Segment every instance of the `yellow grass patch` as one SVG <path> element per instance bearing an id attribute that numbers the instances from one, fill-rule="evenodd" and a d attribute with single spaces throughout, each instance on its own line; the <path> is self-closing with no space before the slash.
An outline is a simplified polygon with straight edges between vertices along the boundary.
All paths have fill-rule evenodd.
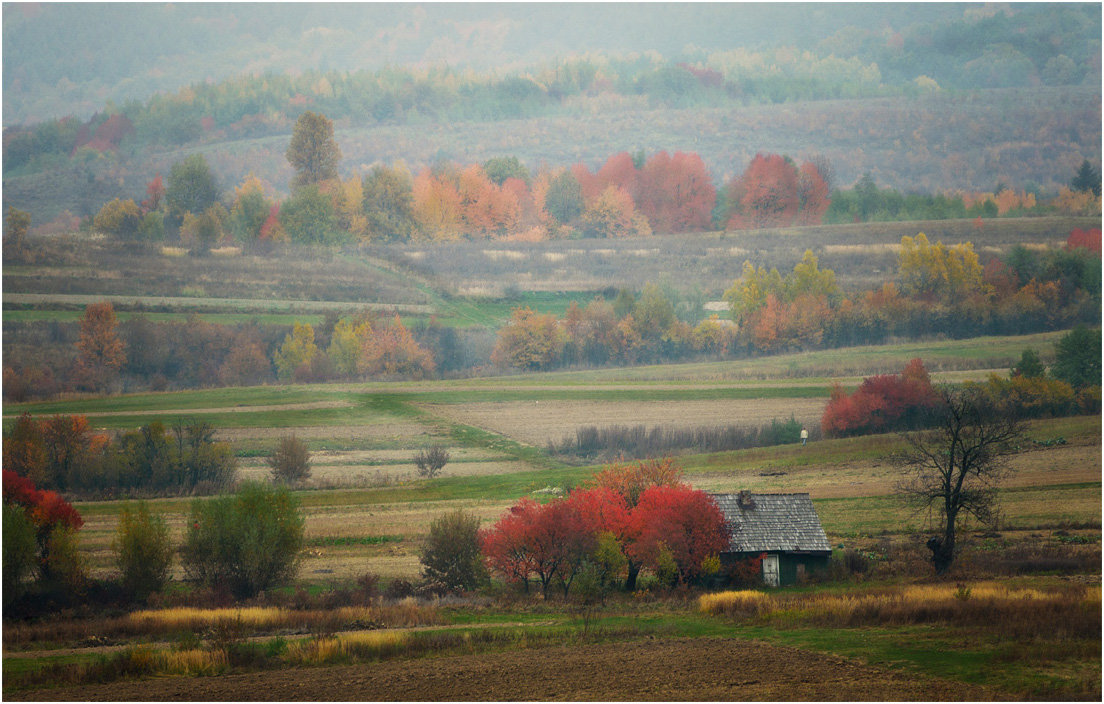
<path id="1" fill-rule="evenodd" d="M 771 602 L 770 596 L 762 592 L 750 590 L 741 590 L 702 595 L 699 599 L 699 612 L 713 614 L 757 613 L 768 608 Z"/>
<path id="2" fill-rule="evenodd" d="M 191 676 L 215 674 L 227 666 L 227 656 L 224 650 L 213 650 L 192 649 L 180 651 L 159 651 L 154 655 L 155 671 L 165 674 L 187 675 Z"/>
<path id="3" fill-rule="evenodd" d="M 257 629 L 306 625 L 319 615 L 313 611 L 298 611 L 275 607 L 254 607 L 207 609 L 187 607 L 178 607 L 166 609 L 134 611 L 128 617 L 142 627 L 165 629 L 199 629 L 213 626 L 220 623 L 240 623 L 244 628 Z M 379 617 L 380 609 L 373 607 L 356 606 L 339 608 L 325 613 L 334 619 L 347 622 L 358 620 L 370 621 Z"/>
<path id="4" fill-rule="evenodd" d="M 399 651 L 410 641 L 408 633 L 400 631 L 371 631 L 332 637 L 297 641 L 289 644 L 286 655 L 289 662 L 298 665 L 313 665 L 331 663 L 353 658 L 369 658 L 378 657 Z"/>

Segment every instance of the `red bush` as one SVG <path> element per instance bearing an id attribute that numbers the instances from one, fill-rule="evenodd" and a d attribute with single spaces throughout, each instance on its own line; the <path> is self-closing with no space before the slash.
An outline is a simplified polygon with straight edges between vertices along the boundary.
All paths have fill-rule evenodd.
<path id="1" fill-rule="evenodd" d="M 886 432 L 915 426 L 922 421 L 922 417 L 936 405 L 937 396 L 927 372 L 919 358 L 908 363 L 900 374 L 875 376 L 866 378 L 855 393 L 849 395 L 839 386 L 835 387 L 822 417 L 822 432 L 830 437 Z"/>

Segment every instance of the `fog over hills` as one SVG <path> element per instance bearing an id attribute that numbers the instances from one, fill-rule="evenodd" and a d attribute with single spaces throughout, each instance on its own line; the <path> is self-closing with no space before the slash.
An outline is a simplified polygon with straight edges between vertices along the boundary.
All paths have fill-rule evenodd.
<path id="1" fill-rule="evenodd" d="M 25 124 L 68 115 L 86 118 L 111 101 L 144 100 L 158 91 L 174 91 L 195 82 L 216 81 L 240 74 L 373 69 L 388 65 L 438 66 L 506 72 L 584 52 L 657 52 L 669 58 L 738 47 L 760 48 L 780 45 L 811 48 L 844 30 L 893 34 L 918 23 L 954 21 L 981 11 L 977 5 L 915 3 L 903 4 L 552 3 L 186 3 L 182 4 L 124 3 L 3 4 L 3 125 Z"/>

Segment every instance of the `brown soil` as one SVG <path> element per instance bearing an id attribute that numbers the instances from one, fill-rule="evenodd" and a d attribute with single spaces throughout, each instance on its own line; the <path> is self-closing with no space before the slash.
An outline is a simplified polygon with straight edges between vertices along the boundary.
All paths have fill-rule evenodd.
<path id="1" fill-rule="evenodd" d="M 4 692 L 8 700 L 228 700 L 421 701 L 555 700 L 582 701 L 621 700 L 677 701 L 806 700 L 990 700 L 1006 698 L 1002 693 L 967 684 L 923 677 L 911 672 L 886 670 L 844 658 L 743 640 L 704 638 L 700 639 L 653 639 L 624 643 L 560 647 L 335 667 L 307 668 L 203 678 L 177 677 L 19 692 Z"/>

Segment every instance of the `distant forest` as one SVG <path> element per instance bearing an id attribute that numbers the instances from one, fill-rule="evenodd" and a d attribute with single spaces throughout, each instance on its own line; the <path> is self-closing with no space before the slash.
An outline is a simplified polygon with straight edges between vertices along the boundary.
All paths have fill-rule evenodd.
<path id="1" fill-rule="evenodd" d="M 925 76 L 947 89 L 1100 83 L 1101 8 L 1095 3 L 983 5 L 910 3 L 848 4 L 769 3 L 571 4 L 270 4 L 31 4 L 6 6 L 3 31 L 4 126 L 35 123 L 69 114 L 85 120 L 111 102 L 117 105 L 233 77 L 317 72 L 333 83 L 337 74 L 399 66 L 493 73 L 501 79 L 517 75 L 537 75 L 571 57 L 598 54 L 621 58 L 601 77 L 614 80 L 618 91 L 654 93 L 657 100 L 715 100 L 706 89 L 678 95 L 678 83 L 693 83 L 665 70 L 684 62 L 722 72 L 726 91 L 734 90 L 740 99 L 780 100 L 810 92 L 799 84 L 822 81 L 824 71 L 802 71 L 803 66 L 831 59 L 846 73 L 850 64 L 874 73 L 872 84 L 899 89 Z M 214 114 L 221 128 L 241 118 Z M 341 118 L 334 104 L 314 106 Z M 657 55 L 670 57 L 663 65 L 653 65 Z"/>

